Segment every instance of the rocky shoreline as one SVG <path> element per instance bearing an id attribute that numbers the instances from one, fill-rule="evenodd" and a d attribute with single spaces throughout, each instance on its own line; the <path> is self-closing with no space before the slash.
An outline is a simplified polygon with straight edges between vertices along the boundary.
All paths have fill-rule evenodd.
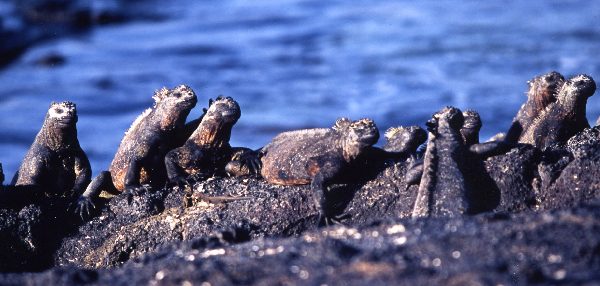
<path id="1" fill-rule="evenodd" d="M 1 274 L 0 281 L 4 284 L 112 284 L 147 283 L 181 284 L 207 281 L 213 284 L 387 284 L 391 283 L 468 285 L 551 283 L 583 284 L 597 282 L 600 265 L 600 204 L 597 192 L 599 181 L 595 171 L 600 169 L 599 127 L 585 130 L 569 140 L 566 146 L 541 151 L 527 144 L 519 145 L 506 154 L 489 158 L 484 163 L 485 169 L 499 191 L 499 202 L 494 211 L 478 215 L 449 218 L 410 218 L 418 186 L 406 187 L 404 176 L 407 162 L 388 163 L 373 167 L 373 177 L 334 186 L 327 195 L 334 196 L 345 226 L 316 229 L 318 211 L 313 202 L 313 194 L 308 186 L 275 186 L 256 178 L 215 178 L 195 183 L 192 194 L 178 188 L 160 190 L 136 196 L 130 204 L 125 196 L 118 196 L 104 203 L 94 218 L 73 229 L 78 217 L 57 211 L 67 209 L 66 199 L 46 199 L 22 209 L 5 209 L 0 217 L 0 233 L 3 237 L 0 266 L 3 272 L 47 271 L 39 273 Z M 549 184 L 538 184 L 541 167 L 557 171 L 558 177 Z M 202 199 L 203 195 L 236 197 L 240 200 L 212 203 Z"/>

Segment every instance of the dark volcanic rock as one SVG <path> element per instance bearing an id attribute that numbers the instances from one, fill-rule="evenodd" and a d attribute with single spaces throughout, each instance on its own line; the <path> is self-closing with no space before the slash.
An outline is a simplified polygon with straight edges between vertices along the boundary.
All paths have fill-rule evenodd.
<path id="1" fill-rule="evenodd" d="M 35 241 L 39 238 L 34 235 L 35 231 L 33 231 L 34 226 L 39 225 L 40 215 L 40 208 L 32 205 L 19 210 L 7 209 L 0 209 L 0 244 L 0 270 L 5 271 L 16 271 L 28 267 L 34 257 L 38 254 Z"/>
<path id="2" fill-rule="evenodd" d="M 495 211 L 507 211 L 512 212 L 530 210 L 535 204 L 535 196 L 532 184 L 536 174 L 537 165 L 540 159 L 539 150 L 530 145 L 521 144 L 504 155 L 495 156 L 490 158 L 485 161 L 485 168 L 495 183 L 500 192 L 500 201 Z"/>
<path id="3" fill-rule="evenodd" d="M 583 148 L 587 148 L 596 146 L 600 146 L 600 126 L 596 126 L 594 127 L 585 129 L 581 132 L 571 138 L 567 141 L 566 148 L 569 152 L 574 153 Z"/>
<path id="4" fill-rule="evenodd" d="M 566 166 L 562 171 L 560 175 L 552 185 L 539 196 L 540 206 L 545 209 L 568 207 L 573 206 L 597 197 L 600 195 L 600 178 L 595 171 L 600 170 L 600 150 L 594 148 L 589 156 L 583 157 L 577 157 Z"/>
<path id="5" fill-rule="evenodd" d="M 559 170 L 554 171 L 552 178 L 553 180 L 538 196 L 539 206 L 544 209 L 571 207 L 587 201 L 596 198 L 600 195 L 600 178 L 596 172 L 600 169 L 600 127 L 594 127 L 586 129 L 569 139 L 562 153 L 566 153 L 560 161 L 555 164 L 554 168 Z"/>
<path id="6" fill-rule="evenodd" d="M 367 161 L 364 178 L 346 178 L 345 183 L 334 184 L 327 193 L 346 226 L 316 229 L 318 214 L 313 195 L 308 186 L 276 186 L 256 178 L 212 178 L 195 184 L 193 190 L 165 189 L 150 191 L 130 199 L 125 194 L 100 203 L 95 218 L 73 230 L 78 225 L 64 211 L 67 201 L 50 209 L 51 199 L 19 210 L 1 210 L 0 215 L 0 238 L 10 243 L 2 245 L 1 271 L 41 270 L 53 266 L 57 267 L 38 274 L 0 274 L 0 284 L 133 284 L 183 284 L 207 281 L 213 284 L 376 284 L 438 284 L 461 285 L 560 283 L 583 284 L 600 279 L 600 198 L 596 190 L 600 185 L 594 170 L 600 169 L 600 155 L 595 128 L 576 135 L 564 149 L 548 149 L 543 152 L 528 145 L 519 145 L 506 154 L 492 157 L 483 162 L 482 168 L 469 168 L 489 177 L 500 195 L 493 212 L 470 217 L 410 219 L 416 195 L 416 186 L 407 189 L 404 180 L 407 162 Z M 232 201 L 222 201 L 219 197 L 237 198 Z"/>
<path id="7" fill-rule="evenodd" d="M 294 236 L 316 227 L 318 212 L 314 203 L 313 193 L 308 186 L 279 186 L 269 184 L 262 180 L 253 178 L 214 178 L 198 183 L 194 186 L 194 195 L 238 197 L 238 201 L 212 203 L 196 198 L 191 206 L 183 190 L 176 189 L 163 189 L 134 198 L 130 206 L 125 196 L 118 196 L 112 199 L 98 217 L 80 227 L 78 235 L 65 239 L 56 256 L 58 265 L 74 265 L 86 267 L 100 267 L 115 266 L 172 242 L 186 240 L 220 233 L 224 230 L 243 230 L 243 238 L 252 239 L 268 236 Z M 363 224 L 386 217 L 404 217 L 410 215 L 414 201 L 413 189 L 406 190 L 402 180 L 405 162 L 389 166 L 378 176 L 368 181 L 357 180 L 347 184 L 338 184 L 332 187 L 326 195 L 334 198 L 337 203 L 334 208 L 345 215 L 343 222 L 347 224 Z"/>
<path id="8" fill-rule="evenodd" d="M 380 174 L 373 179 L 354 186 L 355 191 L 347 190 L 343 193 L 347 195 L 352 194 L 349 201 L 345 207 L 344 212 L 348 218 L 344 223 L 354 225 L 366 224 L 379 219 L 387 217 L 409 217 L 411 216 L 418 189 L 418 185 L 414 185 L 407 189 L 404 177 L 407 168 L 408 162 L 399 162 L 397 163 L 391 163 L 382 170 Z"/>
<path id="9" fill-rule="evenodd" d="M 115 266 L 174 242 L 220 234 L 224 231 L 238 232 L 238 238 L 227 240 L 227 244 L 265 237 L 296 236 L 315 228 L 318 212 L 315 207 L 313 195 L 308 186 L 276 186 L 254 178 L 213 178 L 195 184 L 193 195 L 239 197 L 238 201 L 213 203 L 197 199 L 190 205 L 190 199 L 182 189 L 163 189 L 134 198 L 130 205 L 125 196 L 118 196 L 112 199 L 100 215 L 79 228 L 79 234 L 65 239 L 56 255 L 56 264 L 61 265 L 72 265 L 92 268 Z M 333 208 L 343 215 L 343 223 L 347 225 L 365 225 L 384 218 L 401 218 L 410 217 L 416 196 L 416 186 L 407 189 L 403 180 L 407 162 L 387 163 L 371 167 L 380 171 L 367 179 L 352 180 L 347 184 L 339 184 L 332 186 L 327 194 L 337 203 Z M 490 158 L 485 163 L 488 176 L 493 179 L 492 185 L 501 192 L 495 207 L 495 212 L 515 212 L 556 207 L 549 205 L 536 206 L 536 195 L 532 187 L 541 153 L 529 145 L 521 145 L 508 153 Z"/>
<path id="10" fill-rule="evenodd" d="M 60 244 L 61 239 L 75 231 L 79 221 L 72 215 L 66 212 L 70 201 L 65 198 L 45 198 L 41 201 L 21 208 L 8 208 L 0 209 L 0 272 L 9 271 L 40 271 L 53 266 L 52 256 Z"/>
<path id="11" fill-rule="evenodd" d="M 61 265 L 73 264 L 90 267 L 114 266 L 174 241 L 189 240 L 193 238 L 206 236 L 223 230 L 243 228 L 247 230 L 247 239 L 271 235 L 295 235 L 316 225 L 317 213 L 310 190 L 306 186 L 294 187 L 286 187 L 271 185 L 256 179 L 210 179 L 195 186 L 195 194 L 241 197 L 238 201 L 214 204 L 196 199 L 191 206 L 185 206 L 184 192 L 177 189 L 165 189 L 135 197 L 130 206 L 126 196 L 117 196 L 111 200 L 100 216 L 79 228 L 79 235 L 65 239 L 61 248 L 57 254 L 57 263 Z"/>
<path id="12" fill-rule="evenodd" d="M 299 237 L 260 239 L 232 246 L 200 243 L 198 239 L 176 244 L 126 263 L 119 269 L 86 270 L 73 268 L 57 268 L 43 273 L 18 275 L 6 274 L 0 276 L 2 284 L 71 284 L 82 283 L 122 285 L 143 284 L 188 285 L 205 282 L 215 285 L 242 284 L 272 285 L 276 284 L 313 285 L 326 284 L 363 285 L 368 284 L 385 285 L 403 283 L 409 285 L 443 285 L 536 284 L 594 284 L 600 277 L 600 206 L 597 201 L 590 204 L 565 210 L 537 213 L 525 213 L 514 215 L 481 215 L 472 217 L 384 220 L 370 226 L 354 228 L 340 226 L 307 232 Z"/>

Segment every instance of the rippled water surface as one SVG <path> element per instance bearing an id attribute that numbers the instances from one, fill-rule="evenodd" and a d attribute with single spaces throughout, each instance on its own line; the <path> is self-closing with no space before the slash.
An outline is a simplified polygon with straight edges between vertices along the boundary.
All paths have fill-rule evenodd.
<path id="1" fill-rule="evenodd" d="M 537 74 L 555 70 L 567 75 L 586 73 L 600 81 L 600 1 L 498 1 L 491 3 L 480 1 L 442 2 L 428 1 L 185 1 L 156 1 L 155 12 L 164 17 L 96 28 L 88 33 L 45 42 L 30 49 L 18 61 L 0 71 L 0 157 L 9 178 L 13 174 L 40 127 L 50 101 L 72 100 L 77 103 L 80 119 L 78 126 L 80 143 L 92 161 L 94 173 L 107 168 L 124 133 L 136 116 L 152 104 L 151 97 L 153 91 L 163 86 L 171 87 L 184 83 L 195 89 L 200 100 L 191 117 L 197 117 L 209 98 L 222 94 L 234 97 L 242 106 L 242 117 L 234 128 L 232 145 L 259 147 L 283 130 L 331 125 L 337 117 L 372 117 L 382 130 L 395 125 L 422 125 L 432 113 L 446 105 L 475 109 L 481 113 L 484 124 L 482 139 L 505 130 L 525 98 L 526 81 Z M 63 55 L 67 61 L 62 65 L 50 67 L 35 64 L 39 59 L 52 54 Z M 592 123 L 600 113 L 600 95 L 588 100 L 588 117 Z"/>

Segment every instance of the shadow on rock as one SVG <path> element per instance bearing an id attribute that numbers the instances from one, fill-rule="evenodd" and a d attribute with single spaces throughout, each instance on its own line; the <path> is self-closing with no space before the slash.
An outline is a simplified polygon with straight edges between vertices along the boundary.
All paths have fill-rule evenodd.
<path id="1" fill-rule="evenodd" d="M 10 208 L 0 209 L 0 256 L 0 271 L 7 272 L 40 271 L 54 266 L 53 255 L 60 245 L 62 238 L 72 234 L 77 230 L 77 226 L 80 222 L 79 218 L 67 212 L 70 200 L 63 198 L 46 198 L 41 202 L 20 208 Z"/>

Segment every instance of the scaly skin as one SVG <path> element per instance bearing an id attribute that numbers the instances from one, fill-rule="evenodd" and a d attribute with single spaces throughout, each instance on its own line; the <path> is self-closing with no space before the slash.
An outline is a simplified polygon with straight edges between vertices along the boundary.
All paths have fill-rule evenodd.
<path id="1" fill-rule="evenodd" d="M 385 151 L 390 152 L 404 153 L 414 155 L 418 147 L 425 142 L 427 138 L 427 134 L 425 130 L 418 126 L 412 126 L 406 127 L 400 126 L 398 127 L 392 127 L 387 130 L 384 135 L 386 139 L 386 143 L 383 148 Z"/>
<path id="2" fill-rule="evenodd" d="M 467 149 L 465 156 L 470 159 L 475 160 L 483 160 L 493 156 L 503 154 L 510 150 L 511 145 L 504 141 L 492 141 L 481 143 L 479 143 L 479 132 L 482 126 L 482 123 L 479 114 L 473 110 L 467 110 L 462 113 L 464 121 L 463 125 L 460 129 L 460 134 L 464 144 Z M 419 184 L 423 174 L 424 163 L 422 159 L 414 162 L 408 169 L 405 175 L 405 181 L 408 189 L 411 185 Z"/>
<path id="3" fill-rule="evenodd" d="M 528 82 L 529 88 L 526 101 L 521 107 L 513 121 L 505 137 L 505 141 L 510 144 L 514 144 L 518 142 L 524 143 L 524 136 L 527 132 L 534 121 L 545 110 L 547 106 L 556 102 L 558 93 L 565 81 L 564 77 L 558 72 L 553 71 L 542 75 L 537 76 Z"/>
<path id="4" fill-rule="evenodd" d="M 87 157 L 79 145 L 77 138 L 77 111 L 74 103 L 69 102 L 51 103 L 41 130 L 37 135 L 13 179 L 13 183 L 17 186 L 38 186 L 46 192 L 58 195 L 75 194 L 81 194 L 90 181 L 92 171 Z"/>
<path id="5" fill-rule="evenodd" d="M 413 217 L 434 216 L 452 216 L 466 213 L 468 209 L 467 192 L 468 187 L 463 176 L 463 168 L 466 149 L 460 131 L 463 124 L 463 116 L 459 109 L 451 107 L 446 107 L 434 115 L 432 119 L 427 122 L 430 137 L 424 159 L 424 171 L 419 188 L 417 197 L 413 211 Z"/>
<path id="6" fill-rule="evenodd" d="M 269 183 L 281 185 L 297 185 L 310 184 L 312 189 L 315 193 L 315 203 L 320 211 L 321 217 L 320 222 L 327 224 L 336 221 L 332 214 L 324 194 L 326 187 L 353 164 L 358 157 L 376 143 L 379 137 L 378 131 L 373 121 L 369 119 L 363 119 L 356 121 L 351 121 L 345 118 L 337 119 L 335 126 L 331 128 L 324 128 L 300 130 L 281 133 L 262 149 L 262 165 L 261 174 Z"/>
<path id="7" fill-rule="evenodd" d="M 521 142 L 524 143 L 532 144 L 541 149 L 548 147 L 555 144 L 564 144 L 570 138 L 584 129 L 590 127 L 586 117 L 586 109 L 587 99 L 595 93 L 596 85 L 593 79 L 586 75 L 578 75 L 565 82 L 560 90 L 555 103 L 549 105 L 532 124 L 523 137 Z"/>
<path id="8" fill-rule="evenodd" d="M 476 111 L 472 110 L 467 110 L 462 113 L 463 115 L 464 121 L 463 125 L 460 130 L 461 135 L 466 146 L 470 146 L 475 144 L 479 144 L 479 133 L 482 126 L 482 123 L 479 115 Z"/>
<path id="9" fill-rule="evenodd" d="M 170 90 L 164 88 L 156 92 L 153 97 L 155 101 L 154 107 L 148 109 L 137 118 L 124 136 L 108 171 L 101 172 L 90 184 L 79 200 L 77 208 L 81 215 L 88 212 L 93 205 L 90 199 L 97 197 L 102 190 L 115 194 L 125 191 L 131 195 L 138 193 L 150 187 L 163 187 L 167 178 L 164 160 L 166 153 L 179 145 L 178 140 L 185 129 L 185 120 L 191 110 L 197 103 L 197 99 L 193 90 L 186 86 L 182 85 Z"/>
<path id="10" fill-rule="evenodd" d="M 210 101 L 210 105 L 198 127 L 182 147 L 176 148 L 167 153 L 165 160 L 168 176 L 170 182 L 178 185 L 187 184 L 186 178 L 191 176 L 196 179 L 214 175 L 224 175 L 227 166 L 234 158 L 239 160 L 235 163 L 245 164 L 250 168 L 249 171 L 254 173 L 258 166 L 259 160 L 257 154 L 253 151 L 247 148 L 232 148 L 229 143 L 232 128 L 242 114 L 238 103 L 230 97 L 219 97 L 214 101 Z M 252 158 L 249 162 L 240 160 L 239 157 Z"/>
<path id="11" fill-rule="evenodd" d="M 471 155 L 483 159 L 498 155 L 503 154 L 510 150 L 512 144 L 511 144 L 504 140 L 495 141 L 491 141 L 480 143 L 479 137 L 479 133 L 482 126 L 482 122 L 479 113 L 473 110 L 467 110 L 463 112 L 464 123 L 460 131 L 463 140 Z"/>

